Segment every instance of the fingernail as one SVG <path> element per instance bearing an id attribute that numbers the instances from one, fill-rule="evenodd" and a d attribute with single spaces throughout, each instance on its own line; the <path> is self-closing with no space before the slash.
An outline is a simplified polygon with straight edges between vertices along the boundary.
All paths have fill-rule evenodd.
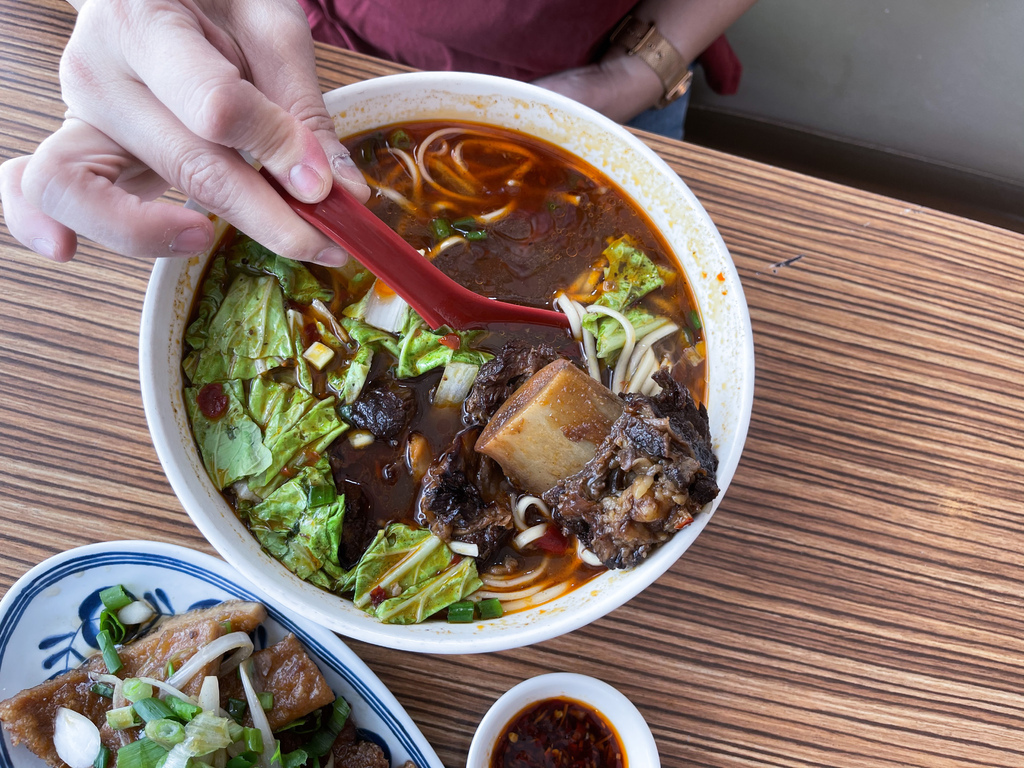
<path id="1" fill-rule="evenodd" d="M 56 258 L 56 246 L 55 242 L 47 238 L 41 237 L 30 240 L 29 247 L 38 254 L 51 259 Z"/>
<path id="2" fill-rule="evenodd" d="M 210 245 L 210 233 L 204 227 L 191 227 L 182 231 L 175 237 L 170 246 L 171 252 L 178 254 L 190 254 L 199 253 L 207 249 Z"/>
<path id="3" fill-rule="evenodd" d="M 369 194 L 369 189 L 362 173 L 348 154 L 340 153 L 331 158 L 332 170 L 336 179 L 350 193 L 363 202 L 367 201 Z"/>
<path id="4" fill-rule="evenodd" d="M 293 167 L 289 174 L 289 179 L 294 189 L 300 196 L 312 200 L 321 196 L 326 186 L 325 180 L 310 166 L 305 164 L 298 164 Z"/>
<path id="5" fill-rule="evenodd" d="M 336 267 L 342 266 L 348 262 L 349 256 L 347 252 L 341 248 L 337 247 L 327 247 L 316 255 L 313 260 L 314 262 L 325 266 Z"/>

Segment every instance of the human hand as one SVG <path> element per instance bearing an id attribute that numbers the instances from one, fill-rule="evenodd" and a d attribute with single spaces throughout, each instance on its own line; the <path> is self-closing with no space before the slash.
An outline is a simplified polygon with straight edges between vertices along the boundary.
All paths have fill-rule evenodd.
<path id="1" fill-rule="evenodd" d="M 165 256 L 199 253 L 212 245 L 213 227 L 206 215 L 155 199 L 171 185 L 276 252 L 293 258 L 337 265 L 348 256 L 295 214 L 236 150 L 243 150 L 262 163 L 293 196 L 310 203 L 322 199 L 336 181 L 365 202 L 370 191 L 336 135 L 317 84 L 311 36 L 305 16 L 292 0 L 249 0 L 226 3 L 213 0 L 144 0 L 132 4 L 110 0 L 87 0 L 60 63 L 62 92 L 69 109 L 65 124 L 29 157 L 14 158 L 0 166 L 0 196 L 10 233 L 29 248 L 60 262 L 73 258 L 79 233 L 113 250 L 130 255 Z"/>
<path id="2" fill-rule="evenodd" d="M 627 122 L 641 112 L 655 104 L 663 94 L 663 85 L 652 69 L 640 60 L 622 55 L 609 55 L 600 61 L 589 65 L 560 72 L 538 79 L 534 83 L 580 102 L 621 123 Z"/>

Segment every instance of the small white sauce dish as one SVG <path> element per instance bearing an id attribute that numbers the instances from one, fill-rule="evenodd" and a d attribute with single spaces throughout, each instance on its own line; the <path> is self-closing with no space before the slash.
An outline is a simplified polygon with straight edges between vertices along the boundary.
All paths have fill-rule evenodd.
<path id="1" fill-rule="evenodd" d="M 567 698 L 584 704 L 597 711 L 615 730 L 624 749 L 627 768 L 660 768 L 660 759 L 655 741 L 648 724 L 633 703 L 614 687 L 596 678 L 573 673 L 553 673 L 528 679 L 510 689 L 493 704 L 481 721 L 471 743 L 466 768 L 490 768 L 492 753 L 505 729 L 514 718 L 531 704 L 552 698 Z"/>

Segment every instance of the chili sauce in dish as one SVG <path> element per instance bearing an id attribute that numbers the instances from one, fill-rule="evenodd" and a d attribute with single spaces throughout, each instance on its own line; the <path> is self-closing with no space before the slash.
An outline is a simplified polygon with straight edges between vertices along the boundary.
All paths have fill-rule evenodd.
<path id="1" fill-rule="evenodd" d="M 556 697 L 533 703 L 516 715 L 505 727 L 494 748 L 488 768 L 627 768 L 627 760 L 620 738 L 610 723 L 596 710 L 588 705 L 568 698 Z"/>

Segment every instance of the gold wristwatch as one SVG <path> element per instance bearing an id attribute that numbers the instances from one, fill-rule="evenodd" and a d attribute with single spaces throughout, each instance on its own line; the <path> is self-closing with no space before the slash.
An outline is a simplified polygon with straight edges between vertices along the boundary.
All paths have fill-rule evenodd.
<path id="1" fill-rule="evenodd" d="M 663 108 L 687 92 L 692 80 L 692 74 L 688 64 L 672 44 L 658 31 L 654 22 L 646 24 L 628 13 L 614 29 L 609 38 L 610 44 L 621 44 L 626 46 L 628 56 L 636 56 L 648 64 L 661 79 L 664 89 L 663 95 L 655 106 Z"/>

